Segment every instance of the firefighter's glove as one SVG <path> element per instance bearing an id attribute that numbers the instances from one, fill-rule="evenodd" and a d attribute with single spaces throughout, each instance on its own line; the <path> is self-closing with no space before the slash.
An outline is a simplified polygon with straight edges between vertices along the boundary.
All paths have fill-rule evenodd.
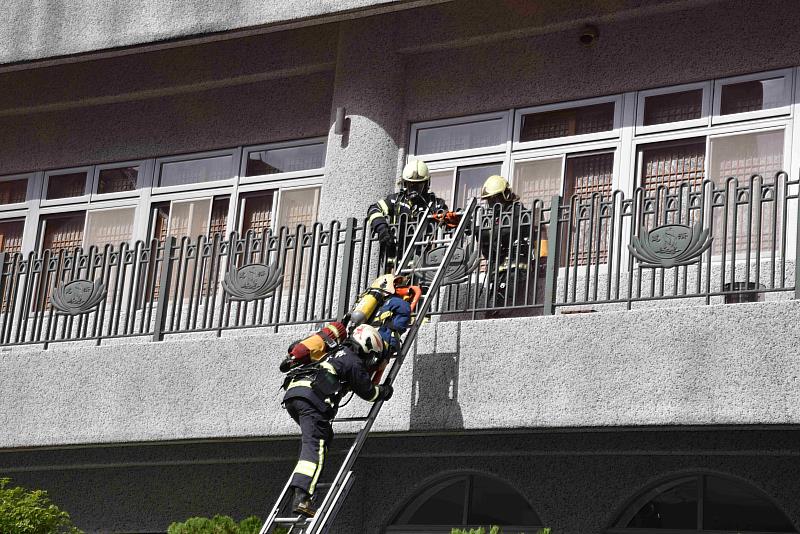
<path id="1" fill-rule="evenodd" d="M 392 257 L 396 255 L 396 241 L 390 230 L 389 226 L 387 224 L 383 224 L 376 228 L 376 235 L 378 240 L 385 250 L 388 256 Z"/>
<path id="2" fill-rule="evenodd" d="M 378 385 L 379 391 L 378 400 L 387 401 L 392 397 L 393 393 L 393 387 L 388 384 Z"/>

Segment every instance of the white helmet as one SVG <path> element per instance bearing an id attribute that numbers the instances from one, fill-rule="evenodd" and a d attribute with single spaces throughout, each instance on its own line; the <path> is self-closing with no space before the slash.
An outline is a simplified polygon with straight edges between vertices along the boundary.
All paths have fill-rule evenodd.
<path id="1" fill-rule="evenodd" d="M 355 328 L 351 336 L 351 337 L 361 348 L 364 353 L 369 354 L 370 352 L 379 353 L 383 353 L 383 341 L 376 327 L 362 324 Z"/>
<path id="2" fill-rule="evenodd" d="M 402 173 L 402 180 L 409 182 L 425 182 L 430 180 L 430 174 L 427 166 L 425 162 L 421 160 L 410 160 L 405 166 Z"/>

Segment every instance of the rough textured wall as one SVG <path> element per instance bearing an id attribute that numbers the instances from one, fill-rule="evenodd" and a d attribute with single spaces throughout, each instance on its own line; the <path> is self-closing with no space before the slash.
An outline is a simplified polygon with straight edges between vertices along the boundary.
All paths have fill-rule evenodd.
<path id="1" fill-rule="evenodd" d="M 501 320 L 485 320 L 431 324 L 420 331 L 415 350 L 398 376 L 395 398 L 387 404 L 375 428 L 382 432 L 526 428 L 736 424 L 800 424 L 799 365 L 795 343 L 800 333 L 800 301 L 663 309 Z M 0 397 L 0 448 L 69 444 L 284 435 L 295 431 L 285 414 L 278 408 L 281 377 L 276 365 L 297 333 L 216 339 L 183 340 L 127 345 L 54 347 L 38 352 L 13 349 L 0 355 L 0 371 L 6 389 L 15 394 Z M 360 415 L 367 408 L 363 402 L 353 402 L 342 414 Z"/>
<path id="2" fill-rule="evenodd" d="M 800 430 L 780 428 L 629 429 L 433 435 L 423 436 L 372 436 L 355 466 L 355 484 L 333 531 L 337 534 L 378 534 L 407 503 L 433 481 L 452 474 L 468 472 L 497 477 L 520 493 L 548 527 L 562 534 L 600 534 L 610 527 L 629 501 L 661 480 L 699 471 L 733 477 L 763 492 L 798 525 L 800 518 L 800 459 L 795 448 Z M 250 514 L 265 516 L 296 461 L 297 442 L 293 440 L 186 443 L 0 452 L 0 473 L 13 477 L 15 483 L 48 490 L 54 500 L 68 510 L 79 526 L 90 533 L 165 531 L 170 522 L 198 515 L 228 514 L 240 519 Z M 329 467 L 322 480 L 332 476 L 350 440 L 339 434 L 329 454 Z"/>
<path id="3" fill-rule="evenodd" d="M 0 160 L 0 175 L 13 173 L 176 154 L 219 148 L 326 135 L 332 83 L 331 73 L 323 73 L 194 92 L 155 99 L 146 99 L 19 116 L 0 116 L 0 145 L 3 156 Z"/>
<path id="4" fill-rule="evenodd" d="M 686 9 L 597 23 L 599 38 L 594 46 L 587 48 L 578 42 L 580 26 L 539 35 L 527 35 L 523 30 L 504 40 L 470 40 L 466 29 L 450 22 L 432 40 L 450 41 L 452 48 L 408 54 L 406 70 L 414 75 L 406 78 L 406 114 L 411 121 L 448 117 L 590 97 L 785 67 L 800 65 L 800 38 L 795 22 L 800 16 L 800 3 L 790 0 L 771 2 L 753 2 L 746 0 L 727 0 L 723 2 L 697 2 L 697 8 L 685 2 Z M 446 24 L 445 20 L 429 9 L 430 15 L 421 24 Z M 504 29 L 519 25 L 526 19 L 520 13 L 517 24 L 502 20 L 497 24 Z"/>
<path id="5" fill-rule="evenodd" d="M 337 33 L 335 24 L 321 29 L 306 29 L 221 42 L 17 72 L 0 73 L 0 174 L 118 161 L 249 144 L 325 135 L 328 129 Z"/>
<path id="6" fill-rule="evenodd" d="M 275 24 L 374 7 L 408 3 L 404 0 L 288 0 L 272 1 L 250 0 L 166 0 L 98 1 L 92 0 L 7 0 L 0 15 L 0 35 L 5 36 L 0 45 L 0 63 L 9 63 L 154 42 L 250 27 Z"/>

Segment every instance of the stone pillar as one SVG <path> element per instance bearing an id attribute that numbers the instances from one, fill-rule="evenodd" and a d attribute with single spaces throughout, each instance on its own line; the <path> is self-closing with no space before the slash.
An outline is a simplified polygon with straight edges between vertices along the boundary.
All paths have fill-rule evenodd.
<path id="1" fill-rule="evenodd" d="M 324 221 L 349 217 L 363 218 L 369 205 L 394 190 L 399 171 L 399 150 L 402 145 L 403 91 L 403 64 L 400 57 L 392 49 L 394 27 L 391 17 L 370 17 L 340 23 L 337 63 L 329 132 L 325 175 L 321 197 L 319 220 Z M 342 136 L 334 132 L 336 109 L 341 106 L 345 108 L 348 129 Z"/>

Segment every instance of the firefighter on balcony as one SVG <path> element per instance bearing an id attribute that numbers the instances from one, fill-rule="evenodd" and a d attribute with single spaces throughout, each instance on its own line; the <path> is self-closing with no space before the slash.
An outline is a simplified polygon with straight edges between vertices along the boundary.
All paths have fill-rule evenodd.
<path id="1" fill-rule="evenodd" d="M 397 237 L 392 233 L 392 226 L 397 225 L 402 219 L 411 220 L 423 213 L 429 205 L 434 213 L 443 213 L 448 211 L 446 203 L 429 190 L 430 184 L 430 175 L 427 165 L 422 160 L 411 160 L 403 169 L 399 192 L 392 194 L 369 207 L 368 214 L 368 221 L 373 232 L 377 237 L 381 245 L 381 256 L 385 259 L 386 273 L 392 268 L 399 253 Z M 400 235 L 401 245 L 405 246 L 405 240 L 411 237 Z"/>
<path id="2" fill-rule="evenodd" d="M 514 309 L 494 310 L 487 313 L 487 317 L 515 317 L 541 314 L 544 293 L 547 250 L 546 229 L 542 227 L 542 235 L 537 235 L 537 214 L 524 207 L 506 179 L 498 175 L 493 175 L 486 180 L 481 190 L 480 198 L 486 203 L 484 214 L 478 222 L 481 254 L 487 261 L 487 273 L 489 280 L 489 307 Z M 537 253 L 539 264 L 536 270 Z"/>
<path id="3" fill-rule="evenodd" d="M 351 391 L 363 399 L 371 402 L 390 399 L 393 392 L 391 385 L 374 385 L 370 376 L 369 362 L 379 360 L 384 350 L 382 339 L 377 329 L 369 325 L 359 325 L 340 348 L 321 361 L 293 369 L 288 373 L 283 385 L 286 391 L 283 403 L 289 414 L 300 427 L 302 435 L 300 455 L 292 476 L 290 484 L 293 488 L 292 510 L 296 513 L 310 517 L 316 513 L 312 498 L 322 470 L 328 446 L 333 438 L 332 420 L 336 415 L 340 401 L 345 394 Z"/>

